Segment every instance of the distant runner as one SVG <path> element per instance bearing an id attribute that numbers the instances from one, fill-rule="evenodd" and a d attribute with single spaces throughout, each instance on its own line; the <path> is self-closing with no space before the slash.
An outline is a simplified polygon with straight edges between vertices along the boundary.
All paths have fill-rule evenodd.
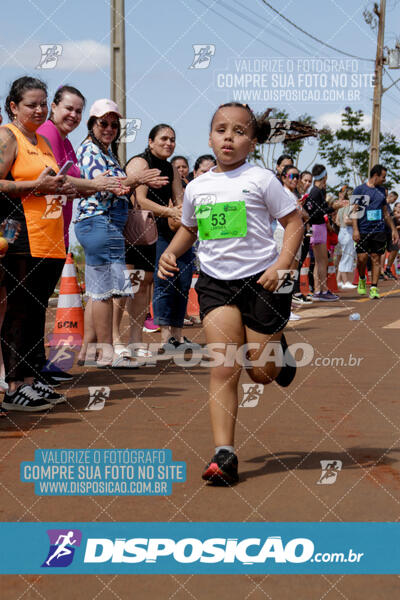
<path id="1" fill-rule="evenodd" d="M 354 189 L 352 200 L 354 206 L 352 214 L 353 228 L 353 239 L 356 243 L 357 267 L 359 275 L 358 295 L 367 295 L 365 274 L 369 255 L 372 262 L 372 283 L 369 293 L 370 299 L 379 299 L 378 286 L 378 281 L 380 273 L 380 256 L 385 253 L 386 243 L 385 222 L 392 233 L 392 244 L 398 244 L 399 236 L 388 210 L 386 198 L 386 191 L 383 185 L 386 179 L 387 169 L 381 165 L 377 164 L 371 169 L 368 181 Z"/>

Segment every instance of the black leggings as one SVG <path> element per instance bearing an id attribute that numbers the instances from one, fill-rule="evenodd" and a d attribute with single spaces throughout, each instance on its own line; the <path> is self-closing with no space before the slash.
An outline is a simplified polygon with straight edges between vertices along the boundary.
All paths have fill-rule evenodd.
<path id="1" fill-rule="evenodd" d="M 7 308 L 1 334 L 2 349 L 7 382 L 22 381 L 28 377 L 36 376 L 41 370 L 46 362 L 45 347 L 44 343 L 46 311 L 49 299 L 61 274 L 65 259 L 47 258 L 36 258 L 26 255 L 8 255 L 2 260 L 5 272 L 5 284 L 7 292 Z"/>

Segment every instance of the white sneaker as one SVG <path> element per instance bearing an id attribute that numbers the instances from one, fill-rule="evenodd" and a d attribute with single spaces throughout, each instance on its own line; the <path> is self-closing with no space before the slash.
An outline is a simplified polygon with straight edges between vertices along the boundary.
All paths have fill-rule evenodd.
<path id="1" fill-rule="evenodd" d="M 9 387 L 7 382 L 6 382 L 4 377 L 0 377 L 0 388 L 4 390 L 4 391 L 8 391 Z"/>
<path id="2" fill-rule="evenodd" d="M 357 286 L 352 284 L 352 283 L 348 281 L 344 285 L 343 283 L 342 289 L 356 289 L 357 287 Z"/>
<path id="3" fill-rule="evenodd" d="M 339 289 L 343 289 L 345 288 L 345 284 L 341 283 L 343 282 L 339 282 L 338 281 L 337 286 Z"/>
<path id="4" fill-rule="evenodd" d="M 290 314 L 289 321 L 297 321 L 301 319 L 301 315 L 300 317 L 298 314 L 291 312 Z"/>

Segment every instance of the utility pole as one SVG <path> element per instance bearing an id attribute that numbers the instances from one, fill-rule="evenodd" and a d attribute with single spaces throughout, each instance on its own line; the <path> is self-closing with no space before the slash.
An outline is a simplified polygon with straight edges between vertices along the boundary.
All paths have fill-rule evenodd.
<path id="1" fill-rule="evenodd" d="M 111 34 L 110 38 L 111 42 L 111 99 L 116 102 L 123 117 L 126 118 L 126 75 L 125 52 L 125 4 L 124 0 L 111 0 Z M 119 150 L 120 163 L 124 165 L 126 161 L 126 144 L 121 142 Z"/>
<path id="2" fill-rule="evenodd" d="M 383 90 L 382 88 L 383 68 L 383 63 L 384 59 L 383 52 L 384 38 L 385 20 L 386 0 L 380 0 L 380 5 L 379 9 L 376 3 L 374 7 L 374 12 L 379 18 L 375 67 L 375 73 L 374 90 L 371 135 L 370 146 L 370 151 L 369 170 L 379 162 L 380 124 L 381 126 L 381 106 Z"/>

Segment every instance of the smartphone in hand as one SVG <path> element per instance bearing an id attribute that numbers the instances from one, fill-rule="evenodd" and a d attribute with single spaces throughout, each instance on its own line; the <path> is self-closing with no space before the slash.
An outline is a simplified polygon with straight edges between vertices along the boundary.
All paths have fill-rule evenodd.
<path id="1" fill-rule="evenodd" d="M 57 174 L 58 175 L 66 175 L 70 168 L 74 164 L 73 161 L 69 160 L 62 165 L 62 166 Z"/>

